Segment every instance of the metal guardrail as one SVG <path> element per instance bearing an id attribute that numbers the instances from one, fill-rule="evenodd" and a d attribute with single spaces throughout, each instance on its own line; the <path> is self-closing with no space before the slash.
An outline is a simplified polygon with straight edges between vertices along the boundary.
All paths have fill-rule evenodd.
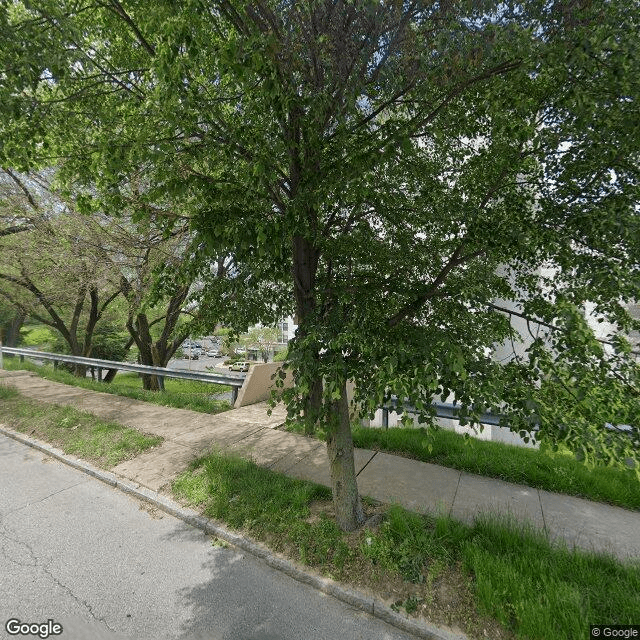
<path id="1" fill-rule="evenodd" d="M 246 376 L 240 375 L 205 373 L 169 369 L 162 367 L 155 367 L 137 364 L 98 359 L 36 351 L 28 349 L 6 347 L 0 345 L 0 369 L 2 365 L 2 354 L 21 356 L 19 360 L 24 361 L 25 356 L 43 360 L 52 360 L 55 366 L 60 362 L 83 365 L 97 370 L 99 381 L 102 381 L 102 369 L 114 369 L 140 373 L 148 375 L 154 375 L 158 377 L 160 388 L 164 390 L 164 378 L 168 377 L 186 379 L 203 382 L 228 385 L 232 387 L 232 404 L 237 400 L 238 389 L 242 387 Z"/>
<path id="2" fill-rule="evenodd" d="M 382 407 L 382 426 L 387 429 L 389 425 L 389 411 L 395 411 L 401 405 L 403 412 L 416 414 L 420 413 L 415 407 L 400 403 L 397 397 L 392 397 L 385 406 Z M 431 405 L 435 410 L 436 417 L 454 419 L 459 419 L 459 414 L 461 407 L 452 403 L 446 403 L 432 402 Z M 500 422 L 504 417 L 503 415 L 484 412 L 479 415 L 479 423 L 500 426 Z M 531 429 L 536 431 L 536 426 Z"/>
<path id="3" fill-rule="evenodd" d="M 385 406 L 382 407 L 382 425 L 385 429 L 389 427 L 389 411 L 395 411 L 401 405 L 403 410 L 407 413 L 414 414 L 420 413 L 416 408 L 410 405 L 402 405 L 399 401 L 397 397 L 392 397 Z M 453 419 L 459 419 L 460 406 L 450 403 L 446 403 L 432 402 L 431 405 L 434 409 L 437 417 Z M 501 421 L 505 416 L 488 412 L 484 412 L 479 415 L 479 423 L 497 426 L 502 426 Z M 604 427 L 608 430 L 633 436 L 634 430 L 632 426 L 623 424 L 615 425 L 611 423 L 605 423 Z M 531 426 L 530 432 L 535 433 L 539 431 L 540 425 L 537 423 Z"/>

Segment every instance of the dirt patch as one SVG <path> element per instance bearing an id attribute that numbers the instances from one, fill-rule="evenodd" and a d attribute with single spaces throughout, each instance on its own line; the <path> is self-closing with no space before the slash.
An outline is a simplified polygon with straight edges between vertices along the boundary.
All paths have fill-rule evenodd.
<path id="1" fill-rule="evenodd" d="M 376 531 L 383 520 L 386 511 L 388 507 L 382 503 L 369 499 L 362 504 L 366 520 L 361 530 L 347 535 L 357 537 L 361 535 L 362 530 Z M 335 513 L 332 501 L 321 500 L 317 500 L 310 503 L 309 507 L 310 515 L 304 520 L 310 524 L 315 524 L 324 518 L 335 519 Z"/>
<path id="2" fill-rule="evenodd" d="M 334 512 L 333 503 L 326 501 L 314 501 L 309 504 L 310 515 L 304 520 L 310 524 L 316 524 L 324 517 L 332 519 L 334 516 Z"/>
<path id="3" fill-rule="evenodd" d="M 139 504 L 139 510 L 147 513 L 154 519 L 162 519 L 165 513 L 155 506 L 149 503 L 141 501 Z"/>
<path id="4" fill-rule="evenodd" d="M 514 640 L 515 636 L 504 628 L 496 621 L 479 613 L 476 608 L 472 579 L 459 565 L 434 567 L 431 573 L 427 567 L 423 582 L 413 583 L 363 558 L 356 563 L 349 563 L 349 579 L 345 580 L 346 576 L 341 576 L 341 581 L 382 601 L 389 607 L 417 619 L 446 628 L 455 633 L 464 633 L 476 640 L 483 640 L 487 638 L 494 640 Z"/>

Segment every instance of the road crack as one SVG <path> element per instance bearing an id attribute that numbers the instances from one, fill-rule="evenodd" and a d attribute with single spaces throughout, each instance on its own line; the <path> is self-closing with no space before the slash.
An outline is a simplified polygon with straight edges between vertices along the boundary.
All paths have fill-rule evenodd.
<path id="1" fill-rule="evenodd" d="M 27 508 L 41 503 L 54 496 L 64 492 L 80 485 L 88 483 L 91 480 L 87 479 L 74 484 L 54 492 L 38 500 L 33 502 L 29 502 L 17 508 L 7 512 L 5 515 L 9 515 L 17 513 Z"/>
<path id="2" fill-rule="evenodd" d="M 30 567 L 39 569 L 56 585 L 65 592 L 78 604 L 86 609 L 93 620 L 102 624 L 111 632 L 117 631 L 109 625 L 103 617 L 98 617 L 91 604 L 84 600 L 52 573 L 50 565 L 53 560 L 49 558 L 47 562 L 41 562 L 32 546 L 27 542 L 17 537 L 13 537 L 10 533 L 17 535 L 16 531 L 12 529 L 8 529 L 6 525 L 2 524 L 2 519 L 0 516 L 0 539 L 4 540 L 0 547 L 0 551 L 5 558 L 11 563 L 21 567 Z M 26 550 L 32 562 L 26 562 L 11 556 L 6 552 L 10 551 L 5 541 L 8 541 Z"/>

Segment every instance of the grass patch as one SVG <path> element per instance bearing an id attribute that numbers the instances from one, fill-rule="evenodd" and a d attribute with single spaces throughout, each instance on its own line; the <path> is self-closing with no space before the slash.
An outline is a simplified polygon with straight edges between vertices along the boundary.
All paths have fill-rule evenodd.
<path id="1" fill-rule="evenodd" d="M 223 521 L 231 527 L 246 531 L 258 539 L 268 541 L 276 550 L 281 551 L 294 545 L 299 553 L 298 559 L 315 566 L 337 566 L 343 564 L 340 559 L 348 555 L 348 546 L 341 542 L 341 532 L 331 519 L 324 517 L 316 525 L 305 522 L 310 515 L 309 505 L 315 501 L 329 501 L 331 497 L 330 489 L 306 482 L 294 480 L 261 468 L 249 461 L 227 455 L 212 454 L 197 461 L 174 482 L 173 488 L 178 497 L 186 500 L 189 504 L 200 505 L 207 516 Z"/>
<path id="2" fill-rule="evenodd" d="M 146 450 L 161 443 L 164 438 L 157 436 L 151 436 L 113 422 L 102 421 L 91 414 L 69 407 L 64 407 L 57 405 L 43 405 L 27 399 L 10 387 L 0 386 L 0 397 L 2 404 L 0 411 L 0 419 L 8 426 L 18 431 L 48 442 L 62 449 L 65 453 L 75 455 L 106 469 L 111 468 L 123 461 L 134 457 Z"/>
<path id="3" fill-rule="evenodd" d="M 369 591 L 397 607 L 437 623 L 459 627 L 474 638 L 519 638 L 533 640 L 565 640 L 588 636 L 589 625 L 606 623 L 635 624 L 640 606 L 640 564 L 624 565 L 609 557 L 552 546 L 543 535 L 506 519 L 484 518 L 470 527 L 447 518 L 424 517 L 394 506 L 389 508 L 380 527 L 348 534 L 341 532 L 333 521 L 329 489 L 283 476 L 236 457 L 213 453 L 195 462 L 172 483 L 175 495 L 188 504 L 199 507 L 203 513 L 268 544 L 271 548 L 333 577 Z"/>
<path id="4" fill-rule="evenodd" d="M 492 477 L 549 491 L 578 496 L 640 511 L 640 484 L 634 470 L 617 467 L 589 467 L 577 461 L 573 456 L 560 452 L 554 453 L 543 448 L 537 450 L 500 443 L 468 438 L 445 429 L 406 428 L 396 427 L 389 429 L 370 428 L 353 426 L 353 440 L 356 447 L 387 452 L 484 476 Z M 289 430 L 302 433 L 302 425 L 293 423 L 288 426 Z M 325 435 L 321 430 L 318 435 L 322 439 Z"/>
<path id="5" fill-rule="evenodd" d="M 10 386 L 0 385 L 0 400 L 11 400 L 20 397 L 20 393 L 15 388 Z"/>
<path id="6" fill-rule="evenodd" d="M 112 383 L 97 382 L 89 378 L 79 378 L 66 371 L 54 369 L 53 364 L 38 365 L 25 361 L 20 363 L 19 358 L 4 356 L 4 368 L 10 370 L 27 370 L 33 372 L 46 379 L 95 391 L 104 392 L 140 400 L 163 406 L 188 409 L 195 411 L 214 414 L 231 409 L 230 402 L 216 398 L 217 394 L 227 392 L 232 388 L 227 385 L 212 384 L 188 380 L 165 378 L 165 392 L 147 391 L 142 388 L 142 379 L 135 373 L 119 373 Z"/>

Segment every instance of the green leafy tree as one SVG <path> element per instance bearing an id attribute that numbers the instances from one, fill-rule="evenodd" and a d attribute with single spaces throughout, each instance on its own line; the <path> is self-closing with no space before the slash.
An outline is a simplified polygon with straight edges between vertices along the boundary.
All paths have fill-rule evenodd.
<path id="1" fill-rule="evenodd" d="M 20 192 L 30 213 L 28 228 L 19 233 L 8 234 L 0 238 L 2 257 L 0 264 L 0 288 L 3 298 L 11 303 L 23 317 L 29 317 L 54 329 L 66 343 L 72 356 L 91 356 L 93 335 L 97 324 L 107 309 L 120 293 L 119 278 L 113 274 L 104 248 L 105 232 L 98 222 L 78 214 L 73 201 L 66 199 L 53 188 L 45 174 L 20 177 Z M 75 366 L 77 375 L 84 375 L 84 367 Z"/>
<path id="2" fill-rule="evenodd" d="M 156 281 L 155 272 L 160 265 L 178 266 L 182 260 L 181 256 L 188 243 L 188 237 L 183 233 L 168 239 L 164 237 L 161 231 L 148 225 L 145 229 L 128 221 L 121 228 L 121 234 L 127 247 L 125 264 L 121 265 L 121 285 L 122 293 L 127 302 L 126 328 L 138 351 L 138 357 L 141 364 L 164 368 L 190 332 L 189 324 L 184 319 L 188 316 L 187 303 L 191 285 L 189 281 L 174 279 L 165 285 L 161 294 L 155 290 Z M 160 390 L 161 386 L 157 376 L 143 375 L 143 387 L 148 390 Z"/>
<path id="3" fill-rule="evenodd" d="M 278 341 L 278 332 L 277 328 L 271 327 L 254 327 L 241 337 L 241 342 L 247 349 L 252 348 L 259 351 L 265 363 L 267 362 L 274 348 Z"/>
<path id="4" fill-rule="evenodd" d="M 197 300 L 203 283 L 226 279 L 232 259 L 226 254 L 212 259 L 209 255 L 196 257 L 199 245 L 189 227 L 188 218 L 175 212 L 167 198 L 159 198 L 145 178 L 144 169 L 134 168 L 124 174 L 105 197 L 101 197 L 94 183 L 83 185 L 70 180 L 71 190 L 82 203 L 86 215 L 103 220 L 105 231 L 105 244 L 114 272 L 120 275 L 121 293 L 127 304 L 125 325 L 130 337 L 127 348 L 135 344 L 139 362 L 148 366 L 165 367 L 186 337 L 194 331 L 209 329 L 214 323 L 215 312 L 212 308 L 204 321 Z M 161 384 L 157 376 L 143 375 L 143 387 L 148 390 L 161 390 Z"/>
<path id="5" fill-rule="evenodd" d="M 544 414 L 538 385 L 549 376 L 622 376 L 626 389 L 633 389 L 638 370 L 623 363 L 624 339 L 604 351 L 578 317 L 587 300 L 623 334 L 634 325 L 623 305 L 638 296 L 638 94 L 638 2 L 417 2 L 201 3 L 143 2 L 127 5 L 111 0 L 87 12 L 84 3 L 44 0 L 28 10 L 17 1 L 4 9 L 2 62 L 8 71 L 0 83 L 0 100 L 7 116 L 0 127 L 5 144 L 0 156 L 28 164 L 50 147 L 67 157 L 67 175 L 95 182 L 103 197 L 117 203 L 122 176 L 144 165 L 154 198 L 161 194 L 181 203 L 209 254 L 231 251 L 247 270 L 229 286 L 226 313 L 239 329 L 276 306 L 242 306 L 239 283 L 263 288 L 265 301 L 281 293 L 266 283 L 286 279 L 300 326 L 287 354 L 297 386 L 283 394 L 293 415 L 303 412 L 309 424 L 325 420 L 336 517 L 343 529 L 354 529 L 364 521 L 356 484 L 346 391 L 347 380 L 355 380 L 359 404 L 370 412 L 393 393 L 428 413 L 432 396 L 453 394 L 465 418 L 488 406 L 510 414 L 512 429 L 528 428 Z M 527 357 L 500 364 L 487 355 L 491 345 L 514 336 L 508 319 L 494 300 L 516 300 L 526 316 L 551 326 L 548 340 L 533 340 Z M 544 436 L 574 446 L 603 429 L 602 425 L 543 424 Z M 616 452 L 638 456 L 627 444 Z"/>

